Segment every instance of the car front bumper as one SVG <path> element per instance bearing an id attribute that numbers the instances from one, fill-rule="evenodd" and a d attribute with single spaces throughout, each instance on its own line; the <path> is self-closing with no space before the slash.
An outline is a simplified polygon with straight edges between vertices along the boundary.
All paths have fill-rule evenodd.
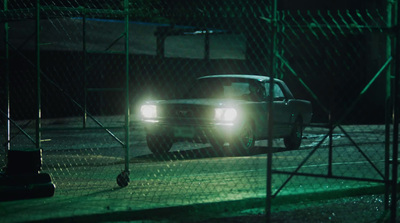
<path id="1" fill-rule="evenodd" d="M 187 123 L 165 122 L 148 122 L 144 121 L 143 123 L 145 128 L 145 130 L 148 135 L 165 136 L 177 141 L 191 140 L 204 143 L 209 142 L 214 139 L 222 140 L 228 140 L 236 136 L 239 132 L 238 124 L 234 123 L 209 123 L 205 124 L 203 123 L 199 124 Z"/>

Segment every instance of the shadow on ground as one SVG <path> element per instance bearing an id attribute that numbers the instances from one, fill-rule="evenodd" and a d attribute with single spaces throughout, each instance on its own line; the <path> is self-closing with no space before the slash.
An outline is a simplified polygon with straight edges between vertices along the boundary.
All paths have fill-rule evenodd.
<path id="1" fill-rule="evenodd" d="M 246 154 L 236 153 L 231 151 L 228 147 L 224 147 L 223 152 L 217 151 L 211 147 L 206 147 L 197 149 L 187 150 L 174 151 L 163 154 L 150 154 L 134 157 L 130 160 L 133 162 L 154 161 L 160 161 L 181 160 L 202 159 L 206 158 L 227 157 L 255 156 L 270 153 L 268 152 L 274 153 L 278 152 L 289 151 L 285 148 L 277 147 L 269 148 L 265 146 L 256 146 Z"/>

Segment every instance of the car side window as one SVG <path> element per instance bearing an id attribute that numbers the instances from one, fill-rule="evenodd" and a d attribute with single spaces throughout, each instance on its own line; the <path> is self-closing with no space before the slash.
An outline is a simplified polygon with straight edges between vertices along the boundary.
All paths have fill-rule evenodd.
<path id="1" fill-rule="evenodd" d="M 266 99 L 266 92 L 263 86 L 257 83 L 252 83 L 248 84 L 248 92 L 249 92 L 248 96 L 248 100 L 253 101 L 262 101 Z"/>
<path id="2" fill-rule="evenodd" d="M 274 100 L 283 101 L 285 98 L 285 96 L 281 88 L 278 84 L 275 83 L 273 88 L 273 92 Z M 265 84 L 265 88 L 267 93 L 267 97 L 269 97 L 268 91 L 269 93 L 269 88 L 270 84 L 268 82 L 266 83 Z"/>

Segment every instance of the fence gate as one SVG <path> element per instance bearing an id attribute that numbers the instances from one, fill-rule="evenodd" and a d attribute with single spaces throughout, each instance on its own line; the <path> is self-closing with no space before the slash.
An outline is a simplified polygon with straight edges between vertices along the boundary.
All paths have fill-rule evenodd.
<path id="1" fill-rule="evenodd" d="M 336 222 L 398 221 L 397 192 L 398 173 L 399 73 L 400 58 L 398 1 L 388 1 L 373 9 L 315 10 L 287 10 L 283 7 L 288 1 L 252 1 L 244 0 L 212 1 L 141 0 L 101 1 L 91 0 L 47 1 L 4 0 L 0 12 L 1 29 L 0 82 L 0 166 L 5 166 L 0 175 L 0 193 L 8 193 L 3 184 L 10 162 L 21 171 L 48 173 L 56 187 L 54 196 L 39 204 L 34 199 L 0 204 L 5 221 L 29 221 L 64 218 L 84 221 L 88 219 L 105 221 L 148 220 L 204 221 L 232 217 L 239 221 L 298 222 Z M 296 98 L 311 101 L 313 108 L 312 122 L 304 128 L 301 147 L 296 150 L 286 150 L 283 139 L 272 139 L 275 122 L 269 121 L 269 140 L 258 140 L 249 154 L 221 153 L 212 144 L 194 140 L 174 142 L 162 140 L 153 143 L 173 143 L 170 151 L 161 155 L 150 151 L 140 112 L 140 106 L 149 100 L 169 100 L 183 97 L 197 78 L 212 74 L 261 74 L 285 81 Z M 271 120 L 279 111 L 270 109 L 267 117 Z M 230 145 L 224 144 L 221 149 L 229 149 Z M 267 106 L 274 107 L 270 99 Z"/>

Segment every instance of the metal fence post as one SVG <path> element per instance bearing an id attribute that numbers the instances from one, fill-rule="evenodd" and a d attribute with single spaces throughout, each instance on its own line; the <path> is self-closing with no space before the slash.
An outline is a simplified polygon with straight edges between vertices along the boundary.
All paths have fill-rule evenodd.
<path id="1" fill-rule="evenodd" d="M 87 122 L 87 98 L 88 94 L 87 89 L 88 86 L 87 81 L 87 54 L 86 35 L 86 8 L 85 8 L 83 13 L 82 22 L 82 38 L 83 62 L 83 68 L 84 84 L 83 82 L 84 92 L 83 119 L 83 128 L 86 128 Z"/>
<path id="2" fill-rule="evenodd" d="M 41 9 L 40 0 L 37 0 L 36 5 L 36 72 L 37 76 L 36 81 L 36 139 L 36 149 L 39 150 L 41 149 L 41 79 L 40 58 L 40 11 Z"/>
<path id="3" fill-rule="evenodd" d="M 6 103 L 6 114 L 7 112 L 6 128 L 5 141 L 6 139 L 5 150 L 5 154 L 7 154 L 8 150 L 10 150 L 11 131 L 11 127 L 10 106 L 10 83 L 9 56 L 9 48 L 8 44 L 9 38 L 9 27 L 8 22 L 5 22 L 4 26 L 5 32 L 5 43 L 4 41 L 5 47 L 5 73 L 6 79 L 5 83 L 6 99 L 5 97 Z M 8 1 L 4 0 L 4 11 L 8 11 Z"/>
<path id="4" fill-rule="evenodd" d="M 276 59 L 275 53 L 276 49 L 276 43 L 277 25 L 276 21 L 277 13 L 277 0 L 272 0 L 271 13 L 271 22 L 270 20 L 271 28 L 271 49 L 270 80 L 269 92 L 268 115 L 268 142 L 267 165 L 267 173 L 266 196 L 266 217 L 267 223 L 271 221 L 272 194 L 272 160 L 273 152 L 272 154 L 273 138 L 273 121 L 272 123 L 273 117 L 273 90 L 274 80 L 276 69 L 275 65 Z"/>
<path id="5" fill-rule="evenodd" d="M 400 23 L 400 18 L 398 14 L 400 7 L 398 0 L 396 3 L 395 16 L 396 20 L 395 23 L 395 35 L 396 41 L 395 52 L 395 72 L 393 90 L 394 101 L 393 108 L 394 106 L 393 121 L 393 146 L 392 165 L 392 169 L 391 202 L 391 222 L 396 222 L 397 202 L 398 201 L 397 197 L 398 163 L 398 146 L 399 140 L 398 142 L 399 124 L 399 107 L 398 103 L 400 103 L 399 94 L 400 74 L 399 76 L 400 68 L 400 43 L 398 42 L 400 39 L 400 31 L 398 27 Z"/>
<path id="6" fill-rule="evenodd" d="M 390 135 L 391 123 L 392 111 L 391 113 L 392 101 L 391 82 L 392 68 L 390 64 L 386 72 L 386 79 L 385 112 L 385 182 L 386 180 L 385 187 L 385 210 L 389 210 L 389 205 L 390 175 L 390 161 L 389 163 L 390 155 Z M 388 0 L 387 3 L 387 26 L 390 30 L 392 27 L 392 19 L 393 21 L 392 12 L 393 8 L 392 1 Z M 386 39 L 386 58 L 392 57 L 392 36 L 389 34 L 387 34 Z"/>
<path id="7" fill-rule="evenodd" d="M 205 35 L 204 40 L 205 44 L 204 53 L 204 59 L 207 63 L 210 59 L 210 34 L 208 29 L 206 27 L 205 30 Z"/>
<path id="8" fill-rule="evenodd" d="M 130 180 L 129 178 L 130 170 L 129 171 L 130 153 L 129 139 L 130 135 L 129 133 L 130 127 L 130 110 L 129 87 L 129 79 L 130 81 L 129 74 L 129 34 L 129 0 L 124 0 L 124 9 L 125 41 L 125 52 L 124 50 L 125 58 L 125 112 L 124 129 L 125 135 L 125 139 L 123 145 L 124 150 L 125 148 L 125 167 L 123 171 L 117 176 L 117 184 L 122 187 L 127 186 Z"/>
<path id="9" fill-rule="evenodd" d="M 125 147 L 126 151 L 125 152 L 125 172 L 129 174 L 129 148 L 130 150 L 129 143 L 129 128 L 130 110 L 129 89 L 129 79 L 130 81 L 129 74 L 129 2 L 128 0 L 124 0 L 125 20 L 125 45 L 126 71 L 126 79 L 125 88 L 126 98 L 125 119 Z"/>

